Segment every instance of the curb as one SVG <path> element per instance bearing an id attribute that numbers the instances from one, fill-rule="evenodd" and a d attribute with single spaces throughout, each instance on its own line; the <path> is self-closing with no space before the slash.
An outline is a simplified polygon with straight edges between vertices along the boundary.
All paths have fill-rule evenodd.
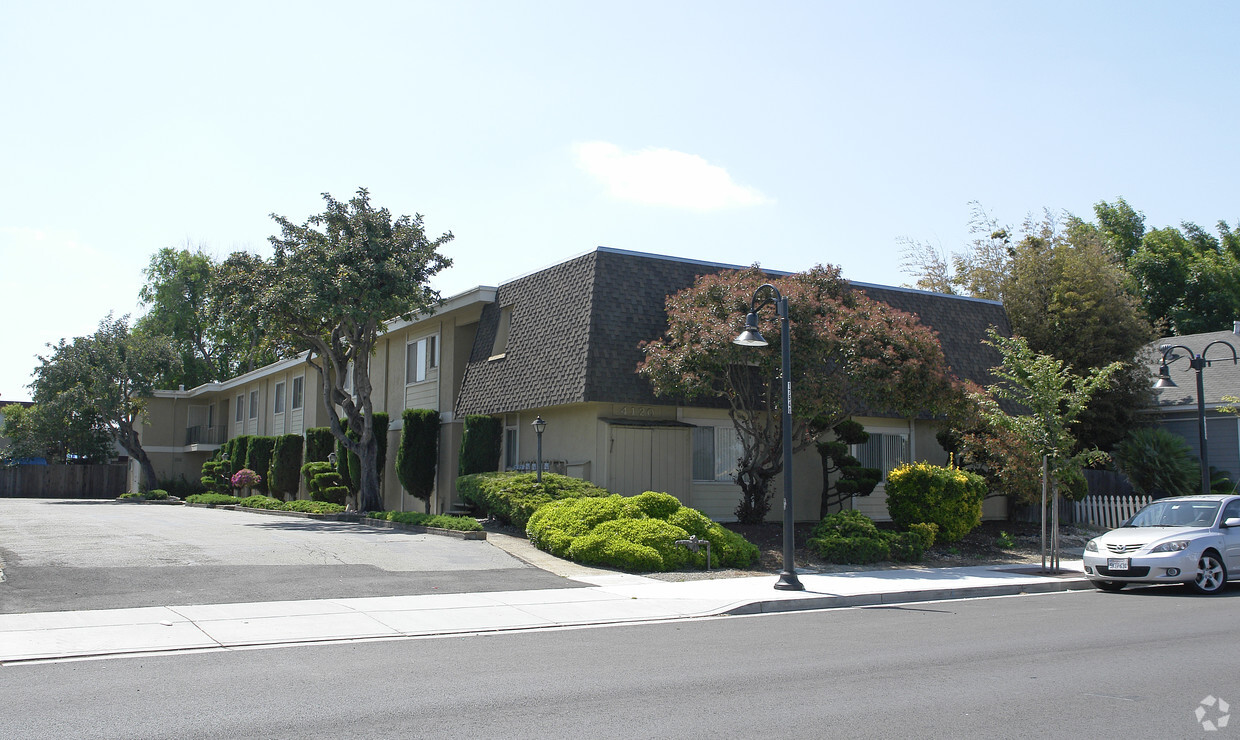
<path id="1" fill-rule="evenodd" d="M 1008 596 L 1086 590 L 1095 588 L 1086 577 L 1040 583 L 963 587 L 842 596 L 809 596 L 800 598 L 754 601 L 719 613 L 726 615 L 745 615 L 840 608 L 902 604 L 922 602 L 1001 596 Z"/>

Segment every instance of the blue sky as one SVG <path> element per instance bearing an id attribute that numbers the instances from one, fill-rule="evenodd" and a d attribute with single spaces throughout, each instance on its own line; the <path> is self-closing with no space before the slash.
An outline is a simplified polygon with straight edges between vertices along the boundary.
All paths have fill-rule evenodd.
<path id="1" fill-rule="evenodd" d="M 219 256 L 240 248 L 267 254 L 272 212 L 300 221 L 321 209 L 322 191 L 344 199 L 361 185 L 395 214 L 421 212 L 430 231 L 456 234 L 447 251 L 456 264 L 435 281 L 445 295 L 515 277 L 600 245 L 786 270 L 833 262 L 851 279 L 892 285 L 911 281 L 899 270 L 901 236 L 957 248 L 967 240 L 968 202 L 978 200 L 1000 221 L 1014 225 L 1045 207 L 1090 217 L 1092 203 L 1123 196 L 1155 226 L 1240 218 L 1236 197 L 1240 5 L 1228 3 L 1050 2 L 473 2 L 50 2 L 4 4 L 0 15 L 0 310 L 5 318 L 0 366 L 0 400 L 26 400 L 30 373 L 46 343 L 91 332 L 107 312 L 140 314 L 136 296 L 149 256 L 160 247 L 196 244 Z"/>

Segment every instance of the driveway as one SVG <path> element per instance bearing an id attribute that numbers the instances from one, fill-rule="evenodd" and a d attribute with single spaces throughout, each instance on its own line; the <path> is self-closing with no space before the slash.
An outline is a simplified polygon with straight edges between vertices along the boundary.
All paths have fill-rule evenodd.
<path id="1" fill-rule="evenodd" d="M 346 523 L 180 506 L 118 504 L 110 501 L 25 499 L 0 499 L 0 613 L 424 594 L 560 588 L 582 585 L 528 565 L 484 541 L 466 541 L 439 535 L 418 534 Z"/>

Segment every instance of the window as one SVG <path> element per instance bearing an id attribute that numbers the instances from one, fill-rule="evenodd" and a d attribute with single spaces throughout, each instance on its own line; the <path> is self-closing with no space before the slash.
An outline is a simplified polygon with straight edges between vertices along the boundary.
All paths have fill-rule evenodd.
<path id="1" fill-rule="evenodd" d="M 433 335 L 406 344 L 406 372 L 405 383 L 410 384 L 426 380 L 428 376 L 428 371 L 438 366 L 438 357 L 437 336 Z"/>
<path id="2" fill-rule="evenodd" d="M 518 428 L 514 427 L 506 427 L 504 441 L 504 456 L 505 470 L 511 470 L 516 468 L 519 462 L 518 457 Z"/>
<path id="3" fill-rule="evenodd" d="M 235 411 L 235 422 L 242 422 L 244 419 L 244 395 L 237 395 L 235 403 L 236 408 Z"/>
<path id="4" fill-rule="evenodd" d="M 285 382 L 281 381 L 276 383 L 274 391 L 274 404 L 273 413 L 278 414 L 285 412 L 285 392 L 286 386 Z"/>
<path id="5" fill-rule="evenodd" d="M 907 433 L 877 432 L 870 432 L 869 440 L 863 444 L 852 446 L 852 453 L 863 467 L 880 469 L 883 481 L 889 472 L 896 467 L 909 461 L 909 442 Z"/>
<path id="6" fill-rule="evenodd" d="M 302 408 L 304 403 L 304 376 L 300 376 L 293 379 L 291 407 L 294 411 Z"/>
<path id="7" fill-rule="evenodd" d="M 215 404 L 211 404 L 208 408 L 207 421 L 207 427 L 211 428 L 215 426 Z"/>
<path id="8" fill-rule="evenodd" d="M 730 426 L 697 426 L 692 431 L 692 478 L 696 481 L 732 482 L 738 463 L 743 454 L 741 441 L 734 427 Z"/>
<path id="9" fill-rule="evenodd" d="M 251 390 L 249 398 L 249 419 L 255 419 L 259 416 L 258 399 L 259 395 L 258 390 Z"/>
<path id="10" fill-rule="evenodd" d="M 493 345 L 491 356 L 487 359 L 498 359 L 504 356 L 507 347 L 511 325 L 512 309 L 512 305 L 501 308 L 500 314 Z"/>

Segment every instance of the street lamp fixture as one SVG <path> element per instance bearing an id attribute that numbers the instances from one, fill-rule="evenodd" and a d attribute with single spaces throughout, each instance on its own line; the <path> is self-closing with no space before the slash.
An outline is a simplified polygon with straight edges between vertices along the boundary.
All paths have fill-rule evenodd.
<path id="1" fill-rule="evenodd" d="M 783 537 L 783 569 L 774 588 L 780 590 L 804 590 L 804 586 L 796 575 L 794 561 L 794 526 L 792 462 L 791 363 L 788 300 L 784 298 L 776 287 L 768 283 L 761 286 L 755 291 L 751 299 L 751 309 L 747 316 L 743 330 L 732 342 L 737 345 L 749 347 L 766 347 L 768 343 L 759 332 L 757 324 L 757 311 L 767 305 L 774 305 L 781 320 L 781 384 L 783 392 L 782 415 L 782 426 L 784 510 Z M 758 298 L 764 291 L 769 292 L 772 297 Z"/>
<path id="2" fill-rule="evenodd" d="M 1179 359 L 1172 355 L 1174 349 L 1183 349 L 1189 358 L 1189 368 L 1196 372 L 1196 383 L 1199 438 L 1199 459 L 1201 470 L 1201 491 L 1203 495 L 1209 494 L 1211 489 L 1210 473 L 1209 469 L 1203 379 L 1203 369 L 1217 360 L 1205 359 L 1212 346 L 1223 345 L 1232 351 L 1232 358 L 1222 357 L 1222 361 L 1230 360 L 1235 364 L 1240 363 L 1240 359 L 1234 346 L 1222 339 L 1208 343 L 1200 354 L 1194 354 L 1191 349 L 1183 345 L 1161 345 L 1161 363 L 1158 378 L 1154 385 L 1154 389 L 1166 389 L 1179 387 L 1170 377 L 1169 364 Z"/>
<path id="3" fill-rule="evenodd" d="M 531 425 L 535 429 L 537 440 L 537 464 L 536 479 L 541 485 L 542 479 L 543 462 L 542 457 L 542 436 L 548 423 L 538 415 Z"/>

